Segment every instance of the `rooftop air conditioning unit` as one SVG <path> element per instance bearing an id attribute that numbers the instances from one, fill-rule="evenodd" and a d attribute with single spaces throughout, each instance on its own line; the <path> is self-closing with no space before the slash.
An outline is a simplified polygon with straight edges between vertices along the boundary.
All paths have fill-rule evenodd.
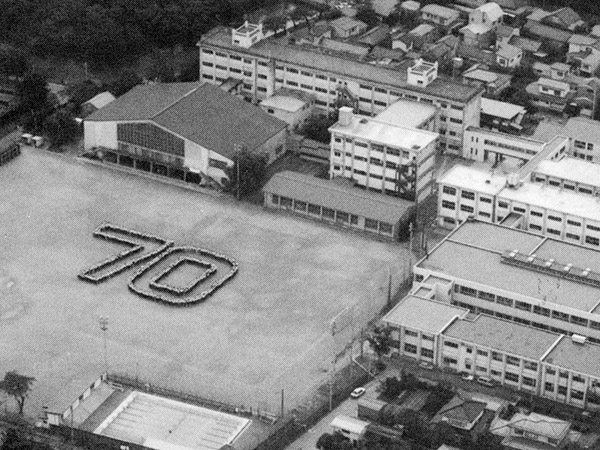
<path id="1" fill-rule="evenodd" d="M 574 264 L 570 263 L 568 264 L 564 267 L 564 271 L 566 272 L 569 272 L 573 265 Z"/>
<path id="2" fill-rule="evenodd" d="M 581 335 L 573 334 L 572 337 L 572 341 L 574 344 L 583 345 L 586 343 L 586 337 Z"/>
<path id="3" fill-rule="evenodd" d="M 546 267 L 550 267 L 554 264 L 555 260 L 551 258 L 551 259 L 548 260 L 545 264 Z"/>
<path id="4" fill-rule="evenodd" d="M 581 274 L 581 276 L 586 277 L 588 276 L 591 270 L 591 268 L 587 267 L 589 268 L 585 268 L 585 269 Z"/>
<path id="5" fill-rule="evenodd" d="M 529 256 L 527 260 L 530 264 L 531 263 L 535 260 L 536 256 L 537 255 L 533 254 Z"/>

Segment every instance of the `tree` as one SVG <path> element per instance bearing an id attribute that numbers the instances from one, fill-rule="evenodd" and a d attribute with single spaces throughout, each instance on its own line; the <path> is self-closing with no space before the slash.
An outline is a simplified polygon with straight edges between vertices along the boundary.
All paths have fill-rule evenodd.
<path id="1" fill-rule="evenodd" d="M 287 22 L 287 17 L 280 15 L 275 16 L 270 16 L 266 18 L 263 22 L 263 26 L 265 31 L 271 31 L 276 35 L 280 30 L 285 29 Z"/>
<path id="2" fill-rule="evenodd" d="M 44 126 L 44 131 L 48 136 L 53 147 L 59 147 L 73 140 L 79 134 L 79 127 L 75 121 L 74 115 L 70 112 L 66 110 L 60 110 L 47 117 Z"/>
<path id="3" fill-rule="evenodd" d="M 35 380 L 35 378 L 19 374 L 15 371 L 6 372 L 4 379 L 0 383 L 0 390 L 4 391 L 6 394 L 14 397 L 19 407 L 19 414 L 23 414 L 24 404 L 32 384 Z"/>
<path id="4" fill-rule="evenodd" d="M 142 79 L 136 72 L 132 70 L 126 69 L 119 74 L 118 78 L 109 85 L 108 89 L 115 97 L 119 97 L 127 92 L 142 81 Z"/>
<path id="5" fill-rule="evenodd" d="M 21 107 L 25 110 L 41 111 L 46 109 L 49 105 L 49 101 L 48 96 L 49 92 L 45 78 L 37 73 L 31 73 L 26 75 L 18 87 L 17 92 Z"/>
<path id="6" fill-rule="evenodd" d="M 24 75 L 30 68 L 27 56 L 21 51 L 10 45 L 2 45 L 0 48 L 0 74 L 4 76 L 13 76 L 20 77 Z"/>
<path id="7" fill-rule="evenodd" d="M 320 436 L 316 444 L 316 448 L 323 450 L 348 450 L 353 448 L 353 447 L 348 438 L 338 431 L 332 434 L 326 433 Z"/>
<path id="8" fill-rule="evenodd" d="M 365 4 L 358 7 L 356 16 L 355 17 L 356 19 L 366 23 L 369 28 L 376 27 L 379 23 L 379 17 L 373 8 L 370 4 Z"/>
<path id="9" fill-rule="evenodd" d="M 385 397 L 392 399 L 397 397 L 401 393 L 403 389 L 403 385 L 400 379 L 396 377 L 388 377 L 381 382 L 381 394 Z"/>
<path id="10" fill-rule="evenodd" d="M 237 152 L 233 159 L 234 165 L 226 170 L 229 180 L 228 188 L 233 191 L 235 195 L 239 198 L 250 195 L 262 187 L 264 179 L 266 175 L 267 161 L 266 156 L 260 154 L 252 153 L 243 147 L 241 150 Z"/>
<path id="11" fill-rule="evenodd" d="M 386 326 L 387 327 L 383 327 L 377 326 L 373 331 L 367 338 L 367 340 L 375 353 L 377 354 L 379 360 L 388 353 L 391 347 L 391 328 Z"/>
<path id="12" fill-rule="evenodd" d="M 306 137 L 317 141 L 323 143 L 329 144 L 331 140 L 331 136 L 328 129 L 337 122 L 337 112 L 333 115 L 327 116 L 323 114 L 310 116 L 306 121 L 301 131 L 300 132 Z"/>

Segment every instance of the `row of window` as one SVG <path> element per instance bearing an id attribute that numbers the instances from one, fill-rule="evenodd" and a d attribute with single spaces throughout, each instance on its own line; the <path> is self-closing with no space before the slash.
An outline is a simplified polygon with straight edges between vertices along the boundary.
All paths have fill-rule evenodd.
<path id="1" fill-rule="evenodd" d="M 515 300 L 488 292 L 478 290 L 465 286 L 454 284 L 454 291 L 461 294 L 500 304 L 504 306 L 508 306 L 520 310 L 525 311 L 571 323 L 585 327 L 589 327 L 593 329 L 600 330 L 600 322 L 597 322 L 573 315 L 553 310 L 526 302 Z"/>

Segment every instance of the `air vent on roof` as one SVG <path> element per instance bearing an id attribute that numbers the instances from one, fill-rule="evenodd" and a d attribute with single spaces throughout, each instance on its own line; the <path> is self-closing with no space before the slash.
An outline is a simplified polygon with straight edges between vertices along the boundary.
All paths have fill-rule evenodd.
<path id="1" fill-rule="evenodd" d="M 517 250 L 513 250 L 509 255 L 510 258 L 514 258 L 519 251 Z"/>
<path id="2" fill-rule="evenodd" d="M 569 271 L 570 271 L 573 265 L 574 264 L 570 263 L 568 264 L 564 267 L 564 271 L 568 272 Z"/>
<path id="3" fill-rule="evenodd" d="M 530 263 L 534 261 L 536 257 L 536 256 L 537 255 L 533 254 L 529 256 L 527 260 Z"/>
<path id="4" fill-rule="evenodd" d="M 587 267 L 589 268 L 585 268 L 585 269 L 581 274 L 581 276 L 586 277 L 588 276 L 591 270 L 591 268 Z"/>
<path id="5" fill-rule="evenodd" d="M 573 334 L 572 337 L 572 342 L 575 344 L 584 345 L 586 342 L 586 337 L 581 335 L 575 334 Z"/>
<path id="6" fill-rule="evenodd" d="M 554 264 L 555 260 L 552 258 L 548 260 L 545 264 L 546 267 L 550 267 Z"/>

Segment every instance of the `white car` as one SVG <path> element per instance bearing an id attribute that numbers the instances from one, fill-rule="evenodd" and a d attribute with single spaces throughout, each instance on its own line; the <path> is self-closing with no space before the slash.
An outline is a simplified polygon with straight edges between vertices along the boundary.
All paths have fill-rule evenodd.
<path id="1" fill-rule="evenodd" d="M 474 381 L 474 376 L 473 374 L 463 373 L 461 378 L 462 378 L 463 381 L 470 381 L 468 382 Z"/>
<path id="2" fill-rule="evenodd" d="M 434 370 L 434 368 L 433 364 L 425 362 L 421 362 L 419 365 L 420 368 L 427 370 Z"/>
<path id="3" fill-rule="evenodd" d="M 363 387 L 358 387 L 360 388 L 357 388 L 349 395 L 353 398 L 358 398 L 362 396 L 366 391 L 367 390 Z"/>

